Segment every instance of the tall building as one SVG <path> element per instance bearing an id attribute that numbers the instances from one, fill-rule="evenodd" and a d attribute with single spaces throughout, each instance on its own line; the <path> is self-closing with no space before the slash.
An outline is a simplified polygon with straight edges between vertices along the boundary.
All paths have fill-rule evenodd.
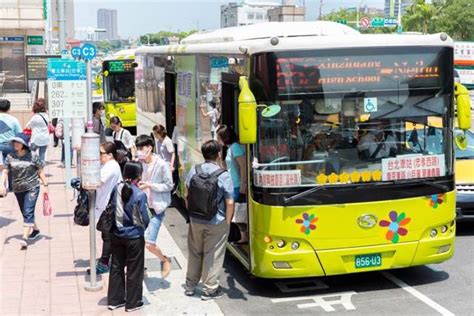
<path id="1" fill-rule="evenodd" d="M 75 31 L 74 8 L 74 0 L 65 0 L 65 26 L 66 24 L 65 36 L 66 40 L 74 39 L 75 35 Z M 51 8 L 50 12 L 51 28 L 52 33 L 51 34 L 52 38 L 56 39 L 59 38 L 59 33 L 58 10 L 58 0 L 51 0 Z"/>
<path id="2" fill-rule="evenodd" d="M 401 4 L 401 10 L 400 14 L 402 15 L 407 11 L 408 7 L 412 5 L 414 1 L 415 0 L 385 0 L 384 14 L 386 18 L 397 18 L 399 13 L 399 1 Z"/>
<path id="3" fill-rule="evenodd" d="M 100 29 L 105 29 L 105 32 L 99 34 L 99 40 L 112 40 L 119 39 L 118 32 L 118 27 L 117 10 L 109 9 L 99 9 L 97 12 L 97 27 Z"/>
<path id="4" fill-rule="evenodd" d="M 281 3 L 273 2 L 252 2 L 244 0 L 239 4 L 235 2 L 228 3 L 227 5 L 221 5 L 221 28 L 239 26 L 254 24 L 269 21 L 268 12 L 271 9 L 276 8 L 281 6 Z"/>
<path id="5" fill-rule="evenodd" d="M 27 87 L 25 68 L 25 54 L 39 54 L 44 53 L 45 33 L 45 20 L 47 12 L 43 0 L 13 1 L 6 1 L 0 0 L 0 84 L 3 83 L 3 89 L 8 92 L 21 91 L 25 91 Z"/>

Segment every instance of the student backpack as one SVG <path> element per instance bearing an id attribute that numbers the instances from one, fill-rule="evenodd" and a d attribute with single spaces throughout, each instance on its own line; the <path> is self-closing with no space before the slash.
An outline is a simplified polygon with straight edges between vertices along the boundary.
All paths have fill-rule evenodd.
<path id="1" fill-rule="evenodd" d="M 190 217 L 203 220 L 211 220 L 216 215 L 218 207 L 218 202 L 217 198 L 218 192 L 218 178 L 225 170 L 220 168 L 210 174 L 202 171 L 202 165 L 196 165 L 195 168 L 196 172 L 192 177 L 189 184 L 187 200 L 188 204 L 188 212 Z"/>

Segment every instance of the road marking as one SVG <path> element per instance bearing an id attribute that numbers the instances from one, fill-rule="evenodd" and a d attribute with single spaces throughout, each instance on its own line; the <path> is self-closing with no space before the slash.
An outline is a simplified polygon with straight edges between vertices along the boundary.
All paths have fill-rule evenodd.
<path id="1" fill-rule="evenodd" d="M 330 288 L 330 287 L 323 282 L 317 279 L 315 280 L 302 281 L 300 280 L 292 280 L 280 282 L 275 282 L 275 284 L 279 289 L 282 293 L 291 293 L 303 291 L 321 290 Z"/>
<path id="2" fill-rule="evenodd" d="M 270 299 L 274 303 L 279 303 L 299 301 L 310 300 L 314 301 L 314 303 L 297 304 L 297 307 L 300 309 L 316 307 L 320 307 L 326 312 L 332 312 L 336 311 L 333 305 L 341 305 L 347 310 L 356 310 L 355 306 L 351 302 L 352 295 L 357 294 L 356 292 L 352 291 L 348 292 L 345 292 L 312 296 L 298 297 L 281 298 L 277 299 Z M 335 297 L 340 299 L 334 300 L 325 300 L 325 298 L 333 298 Z"/>
<path id="3" fill-rule="evenodd" d="M 385 277 L 394 283 L 402 289 L 406 291 L 418 299 L 437 311 L 442 315 L 447 316 L 454 316 L 455 314 L 451 312 L 426 296 L 409 285 L 403 281 L 397 278 L 391 274 L 387 272 L 381 272 Z"/>

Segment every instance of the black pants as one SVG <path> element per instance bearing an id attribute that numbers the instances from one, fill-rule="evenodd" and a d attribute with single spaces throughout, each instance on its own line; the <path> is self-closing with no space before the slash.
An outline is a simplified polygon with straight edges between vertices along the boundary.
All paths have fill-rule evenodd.
<path id="1" fill-rule="evenodd" d="M 109 277 L 108 298 L 108 305 L 115 305 L 122 304 L 125 300 L 126 308 L 135 308 L 142 299 L 144 271 L 144 250 L 145 244 L 144 237 L 133 239 L 124 239 L 112 235 L 112 264 Z M 125 280 L 125 266 L 127 271 Z"/>
<path id="2" fill-rule="evenodd" d="M 109 261 L 111 254 L 111 242 L 112 234 L 110 233 L 106 233 L 102 232 L 101 235 L 103 242 L 102 250 L 102 254 L 99 260 L 102 263 L 106 265 L 109 265 Z"/>

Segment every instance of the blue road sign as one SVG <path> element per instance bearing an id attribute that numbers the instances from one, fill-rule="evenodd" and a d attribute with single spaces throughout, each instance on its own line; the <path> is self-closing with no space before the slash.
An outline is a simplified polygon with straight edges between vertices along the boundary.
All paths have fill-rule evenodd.
<path id="1" fill-rule="evenodd" d="M 73 60 L 57 59 L 48 59 L 48 65 L 47 72 L 49 80 L 86 80 L 86 68 L 84 63 L 77 61 Z"/>
<path id="2" fill-rule="evenodd" d="M 81 47 L 81 57 L 85 60 L 91 60 L 96 56 L 97 50 L 96 46 L 95 46 L 91 44 L 87 43 Z"/>
<path id="3" fill-rule="evenodd" d="M 81 54 L 81 48 L 79 47 L 73 47 L 71 50 L 71 54 L 73 58 L 80 58 Z"/>

